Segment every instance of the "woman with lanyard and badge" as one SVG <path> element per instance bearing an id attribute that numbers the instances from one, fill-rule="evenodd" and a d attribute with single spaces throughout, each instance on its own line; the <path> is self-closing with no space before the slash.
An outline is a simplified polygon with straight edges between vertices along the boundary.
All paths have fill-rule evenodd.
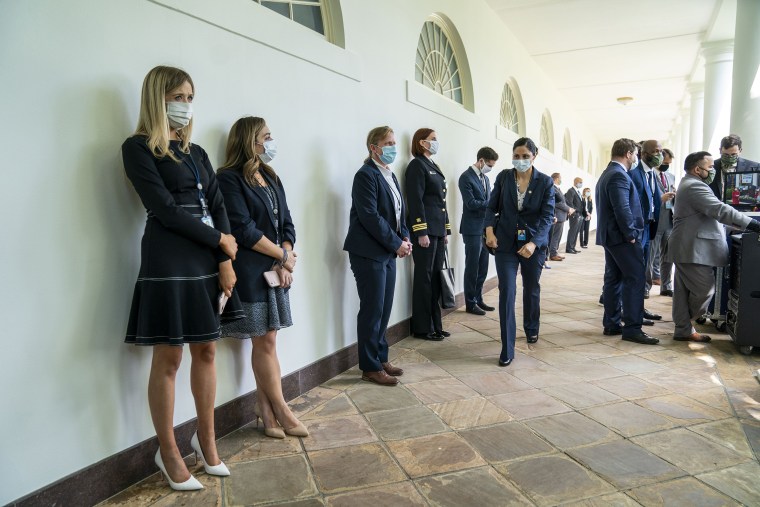
<path id="1" fill-rule="evenodd" d="M 508 366 L 513 361 L 516 336 L 515 304 L 516 296 L 516 278 L 519 265 L 523 284 L 523 325 L 528 344 L 538 342 L 540 311 L 540 277 L 546 254 L 544 247 L 548 245 L 553 213 L 554 184 L 549 176 L 539 172 L 533 165 L 538 149 L 530 138 L 520 138 L 513 145 L 513 170 L 502 171 L 496 178 L 486 214 L 486 245 L 495 251 L 495 261 L 499 283 L 499 309 L 502 349 L 498 362 L 499 366 Z"/>
<path id="2" fill-rule="evenodd" d="M 173 426 L 175 379 L 182 357 L 184 344 L 189 344 L 192 361 L 190 373 L 192 390 L 198 418 L 198 429 L 191 439 L 191 446 L 203 460 L 206 473 L 219 476 L 229 476 L 229 471 L 217 454 L 214 429 L 214 402 L 216 390 L 215 342 L 220 336 L 220 315 L 231 319 L 243 317 L 241 306 L 233 292 L 236 280 L 231 261 L 236 255 L 237 245 L 230 231 L 222 196 L 206 152 L 200 147 L 191 143 L 194 86 L 189 75 L 178 68 L 159 66 L 148 72 L 143 84 L 137 131 L 122 144 L 122 154 L 126 173 L 147 210 L 147 219 L 141 249 L 141 263 L 130 312 L 126 343 L 154 346 L 148 389 L 149 405 L 159 444 L 154 460 L 172 488 L 178 490 L 195 490 L 204 488 L 188 471 L 176 444 Z"/>
<path id="3" fill-rule="evenodd" d="M 269 164 L 276 155 L 276 144 L 264 119 L 256 117 L 244 117 L 234 123 L 227 139 L 225 162 L 218 172 L 218 181 L 224 197 L 233 234 L 241 248 L 234 263 L 234 268 L 238 278 L 237 291 L 247 318 L 223 325 L 223 335 L 244 339 L 252 338 L 252 364 L 257 390 L 257 403 L 252 407 L 257 417 L 263 419 L 265 435 L 275 438 L 285 438 L 286 434 L 305 438 L 309 434 L 305 427 L 293 414 L 283 398 L 280 366 L 276 350 L 277 331 L 292 325 L 288 290 L 292 283 L 297 254 L 292 250 L 295 242 L 295 230 L 288 207 L 282 182 Z"/>

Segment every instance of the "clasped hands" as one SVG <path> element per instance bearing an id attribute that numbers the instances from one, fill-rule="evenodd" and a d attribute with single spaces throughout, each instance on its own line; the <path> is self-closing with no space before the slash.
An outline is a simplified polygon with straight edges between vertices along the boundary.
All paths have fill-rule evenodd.
<path id="1" fill-rule="evenodd" d="M 396 251 L 397 257 L 402 258 L 411 255 L 413 247 L 411 242 L 410 242 L 409 238 L 403 238 L 402 243 Z"/>

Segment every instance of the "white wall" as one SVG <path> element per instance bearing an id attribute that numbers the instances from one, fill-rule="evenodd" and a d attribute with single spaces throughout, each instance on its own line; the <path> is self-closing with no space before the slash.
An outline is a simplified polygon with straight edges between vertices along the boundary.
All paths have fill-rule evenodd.
<path id="1" fill-rule="evenodd" d="M 284 375 L 355 342 L 356 289 L 342 245 L 347 225 L 352 177 L 365 155 L 364 140 L 368 129 L 386 123 L 395 129 L 405 154 L 415 128 L 435 127 L 442 143 L 438 162 L 448 177 L 450 211 L 456 231 L 462 206 L 455 182 L 482 145 L 491 145 L 503 156 L 497 167 L 509 167 L 511 144 L 495 139 L 502 86 L 510 75 L 518 81 L 524 100 L 528 136 L 537 140 L 541 114 L 547 106 L 552 114 L 557 155 L 542 152 L 538 167 L 549 174 L 562 165 L 566 187 L 579 174 L 591 185 L 593 177 L 559 162 L 564 128 L 571 128 L 574 145 L 599 154 L 599 145 L 517 41 L 482 0 L 384 0 L 382 6 L 362 0 L 341 1 L 347 50 L 335 49 L 309 31 L 247 1 L 250 27 L 274 24 L 284 45 L 308 47 L 312 54 L 340 60 L 358 80 L 146 0 L 101 1 L 3 0 L 0 4 L 0 106 L 4 126 L 0 140 L 6 188 L 2 229 L 0 296 L 5 364 L 0 370 L 2 419 L 0 423 L 0 503 L 5 503 L 153 436 L 145 395 L 151 350 L 122 344 L 138 264 L 144 211 L 123 173 L 119 147 L 137 123 L 141 81 L 148 70 L 158 64 L 180 65 L 192 75 L 196 85 L 194 141 L 206 148 L 215 164 L 220 164 L 227 130 L 238 116 L 253 114 L 266 117 L 280 148 L 275 165 L 285 183 L 298 236 L 299 264 L 291 294 L 295 325 L 280 333 L 280 355 Z M 406 101 L 406 80 L 414 81 L 414 59 L 420 27 L 434 9 L 448 16 L 459 31 L 470 61 L 479 131 Z M 250 344 L 224 340 L 218 344 L 218 405 L 255 388 L 249 366 Z M 400 263 L 392 324 L 410 316 L 411 259 Z M 176 424 L 194 417 L 186 359 L 178 377 Z M 464 256 L 461 238 L 453 236 L 452 259 L 461 276 Z M 216 9 L 234 8 L 229 17 L 240 22 L 241 0 L 215 1 Z M 406 155 L 394 167 L 399 178 L 410 156 Z"/>

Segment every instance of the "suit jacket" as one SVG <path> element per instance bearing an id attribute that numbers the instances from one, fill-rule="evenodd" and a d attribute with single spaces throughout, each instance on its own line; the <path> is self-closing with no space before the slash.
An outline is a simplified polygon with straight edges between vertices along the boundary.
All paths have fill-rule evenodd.
<path id="1" fill-rule="evenodd" d="M 589 216 L 593 213 L 593 201 L 591 197 L 587 198 L 583 198 L 583 206 L 582 217 L 585 218 Z"/>
<path id="2" fill-rule="evenodd" d="M 714 166 L 716 173 L 713 182 L 709 185 L 715 195 L 719 200 L 724 201 L 721 195 L 721 190 L 723 187 L 723 178 L 724 172 L 722 166 L 722 160 L 718 157 L 714 162 Z M 750 160 L 742 158 L 738 158 L 736 168 L 736 172 L 745 172 L 753 168 L 760 168 L 760 163 Z"/>
<path id="3" fill-rule="evenodd" d="M 429 235 L 440 236 L 451 234 L 451 229 L 446 204 L 446 179 L 442 172 L 435 162 L 424 156 L 417 156 L 408 164 L 405 176 L 406 195 L 408 207 L 408 228 L 417 236 Z"/>
<path id="4" fill-rule="evenodd" d="M 567 203 L 564 195 L 559 187 L 557 187 L 552 181 L 552 185 L 556 188 L 554 188 L 554 215 L 557 219 L 557 223 L 563 222 L 567 220 L 567 213 L 570 208 Z"/>
<path id="5" fill-rule="evenodd" d="M 555 190 L 552 179 L 546 175 L 533 168 L 533 175 L 528 186 L 521 211 L 517 210 L 517 186 L 514 169 L 504 170 L 497 176 L 489 202 L 486 214 L 486 226 L 493 226 L 496 212 L 501 214 L 494 233 L 498 241 L 498 252 L 511 252 L 515 248 L 517 229 L 526 229 L 526 242 L 533 242 L 538 249 L 548 246 L 550 229 L 552 224 L 554 194 Z"/>
<path id="6" fill-rule="evenodd" d="M 652 217 L 654 224 L 649 227 L 652 234 L 656 231 L 657 224 L 656 223 L 659 218 L 661 199 L 661 193 L 656 184 L 654 186 L 654 193 L 647 179 L 647 173 L 644 169 L 642 161 L 638 166 L 630 171 L 629 173 L 638 193 L 640 202 L 642 216 L 646 224 L 650 209 L 653 209 Z"/>
<path id="7" fill-rule="evenodd" d="M 639 196 L 635 186 L 629 174 L 620 163 L 610 162 L 597 183 L 595 197 L 598 215 L 597 222 L 596 244 L 609 247 L 633 240 L 641 241 L 644 224 Z"/>
<path id="8" fill-rule="evenodd" d="M 675 177 L 673 173 L 669 171 L 661 172 L 659 170 L 655 170 L 654 174 L 656 183 L 661 195 L 668 192 L 675 191 Z M 667 208 L 660 199 L 660 210 L 658 220 L 658 231 L 665 231 L 672 230 L 673 222 L 673 217 L 672 208 Z M 665 179 L 665 185 L 663 185 L 660 175 L 662 175 Z M 671 204 L 673 204 L 675 200 L 671 200 Z"/>
<path id="9" fill-rule="evenodd" d="M 394 199 L 392 192 L 380 170 L 370 159 L 355 174 L 352 189 L 352 204 L 350 212 L 348 233 L 345 239 L 343 249 L 354 254 L 381 262 L 386 261 L 391 257 L 396 256 L 396 250 L 401 246 L 403 238 L 411 237 L 404 221 L 405 210 L 402 198 L 401 221 L 397 224 Z M 392 174 L 394 184 L 400 196 L 400 189 L 396 176 Z"/>
<path id="10" fill-rule="evenodd" d="M 473 168 L 470 167 L 460 175 L 458 182 L 459 189 L 462 196 L 464 206 L 463 209 L 459 233 L 465 235 L 482 235 L 485 227 L 486 210 L 488 206 L 488 201 L 491 191 L 490 181 L 488 176 L 484 174 L 485 188 L 484 188 L 479 177 Z"/>
<path id="11" fill-rule="evenodd" d="M 284 189 L 280 181 L 275 181 L 262 171 L 262 175 L 270 187 L 276 191 L 279 209 L 276 215 L 264 188 L 249 186 L 240 169 L 227 169 L 219 171 L 217 178 L 224 198 L 231 227 L 231 232 L 240 247 L 232 264 L 237 277 L 236 290 L 243 302 L 267 301 L 268 287 L 263 277 L 263 273 L 271 269 L 275 260 L 271 257 L 253 250 L 253 246 L 264 236 L 276 244 L 279 234 L 279 242 L 289 241 L 295 246 L 296 234 L 287 203 Z"/>
<path id="12" fill-rule="evenodd" d="M 575 210 L 575 214 L 573 216 L 577 219 L 582 217 L 584 205 L 582 199 L 578 193 L 577 189 L 575 187 L 571 187 L 565 194 L 565 200 L 567 205 Z"/>
<path id="13" fill-rule="evenodd" d="M 710 266 L 725 266 L 728 262 L 728 249 L 723 224 L 745 229 L 752 219 L 746 215 L 723 203 L 715 196 L 711 188 L 698 177 L 688 174 L 681 181 L 676 194 L 676 201 L 674 209 L 674 225 L 665 254 L 666 261 L 682 263 L 692 263 Z"/>

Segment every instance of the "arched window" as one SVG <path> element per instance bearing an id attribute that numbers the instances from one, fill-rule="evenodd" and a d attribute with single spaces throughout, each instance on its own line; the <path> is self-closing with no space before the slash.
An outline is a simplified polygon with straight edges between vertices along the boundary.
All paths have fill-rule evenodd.
<path id="1" fill-rule="evenodd" d="M 584 166 L 583 152 L 583 148 L 582 141 L 579 145 L 578 152 L 577 167 L 582 170 Z"/>
<path id="2" fill-rule="evenodd" d="M 571 163 L 572 163 L 572 152 L 570 134 L 567 128 L 564 133 L 563 144 L 563 159 Z"/>
<path id="3" fill-rule="evenodd" d="M 500 125 L 519 135 L 524 135 L 524 122 L 522 119 L 524 115 L 522 107 L 522 102 L 519 88 L 514 80 L 510 79 L 505 84 L 502 92 L 500 114 Z"/>
<path id="4" fill-rule="evenodd" d="M 466 105 L 466 96 L 467 91 L 463 86 L 464 77 L 460 65 L 460 56 L 452 41 L 451 31 L 442 17 L 434 16 L 432 20 L 426 21 L 420 34 L 416 56 L 415 75 L 416 81 L 444 96 L 460 104 Z"/>
<path id="5" fill-rule="evenodd" d="M 258 3 L 298 23 L 323 35 L 327 35 L 326 28 L 329 24 L 325 22 L 324 0 L 253 0 Z"/>
<path id="6" fill-rule="evenodd" d="M 588 159 L 587 164 L 588 162 L 587 172 L 590 174 L 592 174 L 592 166 L 593 168 L 592 159 L 592 154 L 590 150 L 588 153 Z"/>
<path id="7" fill-rule="evenodd" d="M 539 140 L 540 144 L 550 152 L 554 152 L 554 136 L 553 127 L 550 114 L 547 109 L 542 116 L 540 130 Z"/>

